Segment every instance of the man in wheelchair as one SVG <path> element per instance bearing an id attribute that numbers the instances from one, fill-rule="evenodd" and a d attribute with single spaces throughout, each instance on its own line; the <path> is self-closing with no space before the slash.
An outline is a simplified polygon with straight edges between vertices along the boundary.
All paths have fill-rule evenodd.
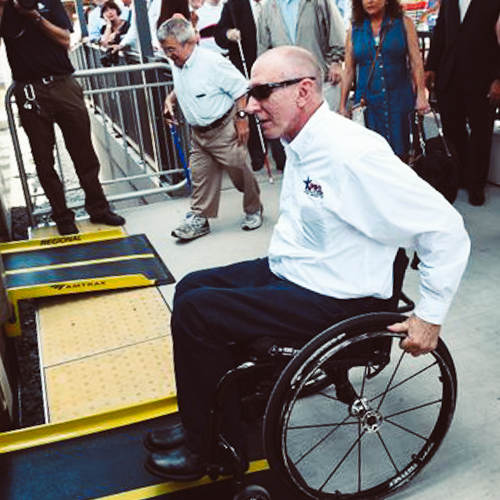
<path id="1" fill-rule="evenodd" d="M 216 387 L 221 378 L 236 365 L 233 345 L 248 349 L 259 339 L 282 339 L 304 344 L 327 328 L 343 320 L 368 312 L 387 311 L 392 289 L 393 262 L 399 247 L 415 248 L 420 258 L 420 299 L 414 313 L 404 321 L 391 325 L 388 330 L 407 334 L 399 347 L 415 357 L 436 349 L 442 324 L 458 287 L 468 259 L 470 243 L 460 215 L 442 196 L 399 160 L 382 137 L 329 110 L 322 97 L 323 71 L 311 53 L 298 47 L 282 47 L 265 52 L 254 64 L 248 91 L 247 111 L 258 118 L 267 139 L 282 138 L 287 158 L 282 187 L 279 219 L 274 230 L 267 258 L 191 273 L 178 283 L 174 299 L 172 325 L 178 402 L 181 424 L 151 432 L 144 443 L 152 452 L 145 466 L 150 472 L 168 480 L 195 480 L 206 474 L 209 450 L 209 420 Z M 240 421 L 238 394 L 230 389 L 222 409 L 224 434 L 230 444 L 244 455 L 245 443 Z M 343 382 L 338 380 L 337 393 Z"/>

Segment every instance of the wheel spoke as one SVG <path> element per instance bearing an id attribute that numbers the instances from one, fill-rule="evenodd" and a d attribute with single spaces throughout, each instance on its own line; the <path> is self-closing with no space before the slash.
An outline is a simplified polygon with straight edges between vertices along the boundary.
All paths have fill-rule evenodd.
<path id="1" fill-rule="evenodd" d="M 330 399 L 334 401 L 341 402 L 342 404 L 342 401 L 336 397 L 332 396 L 321 391 L 319 391 L 314 395 L 320 395 L 326 398 L 326 399 Z"/>
<path id="2" fill-rule="evenodd" d="M 307 451 L 298 458 L 295 464 L 299 463 L 313 451 L 317 448 L 337 431 L 341 427 L 346 424 L 348 419 L 351 418 L 349 414 L 342 423 L 338 424 L 329 424 L 336 427 L 329 432 L 314 445 Z M 304 428 L 324 427 L 328 426 L 326 423 L 325 425 L 311 426 L 304 426 Z M 289 430 L 296 429 L 300 427 L 291 427 L 287 429 Z"/>
<path id="3" fill-rule="evenodd" d="M 321 424 L 300 425 L 288 427 L 288 430 L 300 430 L 311 429 L 320 428 L 335 427 L 339 427 L 349 425 L 354 425 L 358 422 L 354 421 L 349 422 L 345 421 L 343 422 L 337 422 Z"/>
<path id="4" fill-rule="evenodd" d="M 427 441 L 428 437 L 417 433 L 387 418 L 385 418 L 385 422 L 386 422 L 396 427 L 425 441 Z"/>
<path id="5" fill-rule="evenodd" d="M 373 402 L 382 397 L 382 401 L 379 404 L 378 408 L 379 410 L 384 399 L 388 392 L 392 391 L 397 388 L 406 383 L 425 372 L 437 364 L 437 361 L 423 368 L 417 372 L 406 378 L 394 385 L 390 386 L 395 376 L 396 372 L 399 368 L 401 361 L 405 353 L 403 353 L 395 369 L 390 381 L 387 385 L 386 389 L 377 395 L 370 399 L 370 402 Z"/>
<path id="6" fill-rule="evenodd" d="M 360 440 L 361 434 L 361 422 L 358 422 L 358 492 L 362 491 L 361 490 L 361 485 L 362 481 L 361 477 L 362 475 L 361 450 L 361 438 Z"/>
<path id="7" fill-rule="evenodd" d="M 401 355 L 386 387 L 384 391 L 382 392 L 381 397 L 377 410 L 380 411 L 380 409 L 383 403 L 391 385 L 398 371 L 402 361 L 405 354 L 404 350 Z"/>
<path id="8" fill-rule="evenodd" d="M 320 486 L 319 491 L 323 491 L 324 488 L 338 470 L 350 454 L 352 451 L 360 441 L 365 433 L 365 431 L 362 431 L 364 432 L 360 435 L 358 437 L 334 469 L 330 474 L 324 483 Z"/>
<path id="9" fill-rule="evenodd" d="M 367 364 L 364 368 L 362 383 L 362 385 L 360 395 L 360 396 L 358 397 L 363 398 L 364 394 L 366 380 L 369 369 L 368 365 Z"/>
<path id="10" fill-rule="evenodd" d="M 415 406 L 415 407 L 410 408 L 388 415 L 386 415 L 385 418 L 390 418 L 404 414 L 420 409 L 426 407 L 441 403 L 444 402 L 442 398 L 430 402 Z"/>
<path id="11" fill-rule="evenodd" d="M 399 471 L 385 442 L 382 437 L 380 432 L 378 433 L 377 434 L 377 438 L 378 437 L 387 455 L 395 470 L 398 475 L 400 471 Z"/>

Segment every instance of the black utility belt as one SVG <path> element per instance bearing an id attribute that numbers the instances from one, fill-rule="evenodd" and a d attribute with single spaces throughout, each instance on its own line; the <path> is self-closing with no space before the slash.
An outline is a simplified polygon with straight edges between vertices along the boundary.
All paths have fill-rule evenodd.
<path id="1" fill-rule="evenodd" d="M 220 126 L 230 115 L 232 111 L 231 107 L 226 113 L 216 120 L 210 124 L 206 126 L 198 126 L 196 125 L 192 127 L 197 133 L 202 133 L 207 132 L 216 128 Z"/>
<path id="2" fill-rule="evenodd" d="M 67 74 L 63 75 L 53 75 L 36 79 L 24 80 L 16 82 L 23 85 L 35 84 L 38 84 L 49 85 L 57 81 L 58 81 L 72 77 L 72 74 Z"/>

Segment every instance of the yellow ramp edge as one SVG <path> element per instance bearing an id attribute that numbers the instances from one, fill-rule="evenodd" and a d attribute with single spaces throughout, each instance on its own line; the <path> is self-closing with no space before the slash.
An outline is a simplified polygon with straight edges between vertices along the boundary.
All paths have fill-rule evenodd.
<path id="1" fill-rule="evenodd" d="M 23 450 L 97 433 L 149 420 L 177 412 L 177 402 L 175 397 L 158 399 L 134 406 L 117 408 L 98 414 L 71 420 L 34 426 L 7 432 L 0 433 L 0 454 Z"/>

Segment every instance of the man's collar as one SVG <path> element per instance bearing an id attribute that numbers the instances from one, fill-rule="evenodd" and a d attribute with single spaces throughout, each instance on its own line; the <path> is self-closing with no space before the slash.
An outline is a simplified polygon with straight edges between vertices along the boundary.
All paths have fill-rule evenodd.
<path id="1" fill-rule="evenodd" d="M 198 47 L 199 46 L 195 44 L 193 51 L 189 57 L 186 61 L 182 69 L 187 69 L 192 66 L 197 55 L 199 50 Z"/>
<path id="2" fill-rule="evenodd" d="M 325 118 L 330 113 L 330 109 L 327 102 L 325 100 L 313 113 L 292 141 L 288 143 L 283 140 L 283 144 L 293 151 L 300 157 L 300 154 L 306 147 L 310 143 L 309 130 L 314 128 L 316 124 Z"/>

